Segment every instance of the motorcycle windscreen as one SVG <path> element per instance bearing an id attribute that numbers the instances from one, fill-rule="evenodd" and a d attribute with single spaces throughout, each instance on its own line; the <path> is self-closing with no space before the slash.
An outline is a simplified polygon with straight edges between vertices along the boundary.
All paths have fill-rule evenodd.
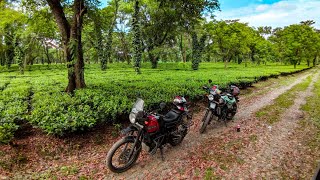
<path id="1" fill-rule="evenodd" d="M 129 119 L 131 123 L 135 123 L 136 119 L 140 117 L 138 117 L 136 116 L 140 113 L 138 112 L 142 112 L 144 107 L 144 101 L 140 98 L 138 98 L 134 105 L 133 106 L 133 107 L 130 114 L 129 115 Z"/>
<path id="2" fill-rule="evenodd" d="M 136 113 L 140 111 L 143 111 L 144 106 L 144 102 L 141 98 L 137 98 L 137 99 L 134 105 L 133 106 L 133 107 L 131 112 Z"/>

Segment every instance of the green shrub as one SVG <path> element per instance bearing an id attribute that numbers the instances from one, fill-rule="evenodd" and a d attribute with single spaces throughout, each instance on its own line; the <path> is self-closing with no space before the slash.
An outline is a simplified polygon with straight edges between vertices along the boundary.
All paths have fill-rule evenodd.
<path id="1" fill-rule="evenodd" d="M 0 95 L 0 142 L 3 143 L 7 143 L 11 141 L 14 136 L 15 131 L 20 127 L 15 123 L 25 118 L 28 106 L 28 102 L 26 100 L 30 90 L 30 86 L 26 84 L 26 82 L 15 79 L 16 80 L 12 80 L 10 84 L 4 89 L 3 90 Z"/>
<path id="2" fill-rule="evenodd" d="M 92 127 L 99 122 L 110 122 L 114 123 L 119 115 L 130 113 L 131 108 L 137 97 L 142 97 L 145 101 L 145 108 L 150 108 L 162 102 L 172 102 L 174 95 L 183 95 L 188 96 L 192 100 L 205 93 L 201 88 L 210 79 L 216 84 L 223 88 L 230 84 L 239 84 L 248 85 L 258 80 L 262 77 L 267 77 L 271 75 L 278 75 L 282 72 L 290 72 L 300 70 L 308 66 L 298 66 L 296 70 L 289 66 L 249 66 L 247 69 L 240 65 L 230 63 L 226 70 L 223 63 L 202 63 L 198 71 L 191 71 L 191 63 L 159 63 L 159 69 L 151 69 L 151 63 L 144 63 L 141 70 L 143 73 L 137 76 L 131 66 L 124 63 L 114 63 L 108 65 L 109 69 L 101 72 L 99 64 L 86 65 L 85 72 L 87 88 L 75 91 L 73 95 L 66 94 L 64 91 L 67 84 L 67 71 L 64 65 L 54 65 L 46 66 L 36 65 L 27 67 L 24 75 L 20 75 L 18 71 L 18 67 L 13 66 L 11 70 L 6 70 L 0 74 L 0 105 L 2 103 L 4 107 L 0 106 L 0 118 L 8 120 L 13 124 L 12 129 L 7 132 L 14 132 L 16 129 L 14 122 L 21 119 L 26 119 L 35 126 L 39 127 L 49 134 L 64 135 L 67 133 L 84 130 Z"/>
<path id="3" fill-rule="evenodd" d="M 14 123 L 10 121 L 6 121 L 6 119 L 2 118 L 0 120 L 0 143 L 7 143 L 11 141 L 14 136 L 15 131 L 18 129 L 18 125 L 17 125 Z"/>

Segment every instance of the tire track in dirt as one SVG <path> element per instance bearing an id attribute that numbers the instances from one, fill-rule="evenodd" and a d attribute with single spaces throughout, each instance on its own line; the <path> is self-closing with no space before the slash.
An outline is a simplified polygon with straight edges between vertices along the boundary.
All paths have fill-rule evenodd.
<path id="1" fill-rule="evenodd" d="M 245 163 L 234 167 L 225 178 L 230 179 L 236 178 L 251 179 L 261 178 L 272 179 L 279 179 L 286 177 L 290 179 L 301 179 L 301 172 L 297 171 L 296 167 L 301 167 L 302 172 L 313 167 L 306 167 L 310 165 L 305 163 L 301 156 L 306 149 L 295 137 L 295 131 L 299 126 L 298 121 L 304 117 L 303 111 L 299 108 L 306 103 L 306 98 L 312 95 L 312 91 L 315 83 L 319 77 L 319 72 L 313 78 L 306 91 L 301 93 L 297 94 L 293 105 L 281 115 L 281 120 L 275 124 L 268 130 L 262 131 L 258 134 L 259 140 L 253 147 L 249 147 L 242 153 Z"/>
<path id="2" fill-rule="evenodd" d="M 228 123 L 226 128 L 223 123 L 217 124 L 213 129 L 212 125 L 207 126 L 206 134 L 199 134 L 198 130 L 201 119 L 205 112 L 204 109 L 205 109 L 204 105 L 200 105 L 203 110 L 201 112 L 194 114 L 194 119 L 195 125 L 191 127 L 190 131 L 185 138 L 181 145 L 177 147 L 166 146 L 164 149 L 165 162 L 161 160 L 159 150 L 154 156 L 150 156 L 146 154 L 142 154 L 138 160 L 135 166 L 123 173 L 119 174 L 111 173 L 106 174 L 106 179 L 170 179 L 175 177 L 170 177 L 171 171 L 179 171 L 179 169 L 184 167 L 175 167 L 176 164 L 183 164 L 184 159 L 190 156 L 194 153 L 197 153 L 196 150 L 199 146 L 208 140 L 213 138 L 218 137 L 227 129 L 233 128 L 236 123 L 244 123 L 242 122 L 251 123 L 247 121 L 254 115 L 253 113 L 266 105 L 271 104 L 273 100 L 283 93 L 290 89 L 295 85 L 300 83 L 308 77 L 313 71 L 308 71 L 298 75 L 297 79 L 292 83 L 290 85 L 277 87 L 272 91 L 262 95 L 255 96 L 248 98 L 240 99 L 240 106 L 239 111 L 236 115 L 234 121 Z"/>

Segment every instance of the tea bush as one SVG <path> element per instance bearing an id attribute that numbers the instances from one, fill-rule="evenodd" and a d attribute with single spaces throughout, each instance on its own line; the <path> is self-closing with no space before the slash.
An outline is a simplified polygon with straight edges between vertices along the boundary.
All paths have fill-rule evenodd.
<path id="1" fill-rule="evenodd" d="M 5 70 L 0 73 L 0 110 L 1 116 L 0 133 L 0 138 L 9 139 L 13 136 L 14 132 L 18 127 L 15 122 L 22 119 L 26 119 L 33 125 L 42 129 L 49 134 L 63 135 L 72 132 L 85 130 L 94 126 L 100 122 L 115 122 L 120 115 L 129 113 L 137 97 L 142 97 L 145 101 L 145 108 L 149 108 L 154 106 L 161 102 L 171 102 L 175 95 L 182 95 L 186 96 L 191 100 L 197 99 L 201 95 L 205 93 L 201 87 L 207 83 L 208 79 L 212 79 L 213 83 L 220 85 L 221 88 L 231 84 L 236 84 L 245 87 L 259 80 L 264 79 L 270 76 L 277 76 L 283 73 L 290 73 L 308 68 L 304 65 L 298 66 L 296 70 L 291 66 L 278 65 L 258 66 L 254 65 L 247 67 L 243 67 L 243 65 L 230 64 L 226 70 L 223 63 L 202 63 L 198 71 L 194 71 L 190 70 L 191 64 L 171 63 L 159 63 L 159 69 L 151 69 L 151 64 L 143 63 L 142 74 L 138 75 L 135 73 L 133 68 L 125 63 L 108 64 L 109 69 L 101 72 L 99 64 L 86 65 L 85 70 L 85 77 L 87 88 L 75 91 L 73 95 L 64 92 L 67 82 L 67 71 L 64 65 L 38 65 L 28 66 L 25 71 L 24 75 L 19 75 L 17 67 L 13 66 L 11 70 Z"/>
<path id="2" fill-rule="evenodd" d="M 27 83 L 27 81 L 21 81 L 18 79 L 12 79 L 9 85 L 7 82 L 3 89 L 0 95 L 0 142 L 2 143 L 6 143 L 10 141 L 13 137 L 15 132 L 19 127 L 16 122 L 23 120 L 26 115 L 28 106 L 27 98 L 29 94 L 30 88 L 30 87 Z"/>

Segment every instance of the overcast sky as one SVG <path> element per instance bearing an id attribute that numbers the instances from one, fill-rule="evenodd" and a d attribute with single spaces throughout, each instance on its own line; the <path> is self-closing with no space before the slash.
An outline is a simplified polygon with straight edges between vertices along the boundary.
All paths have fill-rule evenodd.
<path id="1" fill-rule="evenodd" d="M 258 27 L 259 26 L 272 26 L 273 28 L 278 27 L 283 27 L 288 25 L 300 23 L 302 21 L 309 20 L 313 20 L 317 23 L 313 26 L 320 29 L 320 0 L 220 0 L 221 12 L 216 12 L 216 20 L 236 19 L 240 19 L 241 22 L 248 22 L 250 26 Z"/>

